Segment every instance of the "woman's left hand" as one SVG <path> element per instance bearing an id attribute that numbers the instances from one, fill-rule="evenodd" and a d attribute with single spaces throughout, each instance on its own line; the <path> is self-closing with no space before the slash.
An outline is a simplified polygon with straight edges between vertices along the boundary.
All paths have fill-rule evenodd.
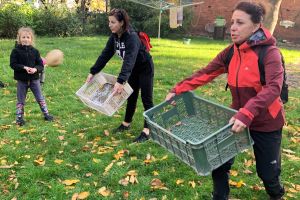
<path id="1" fill-rule="evenodd" d="M 240 133 L 247 127 L 244 123 L 237 119 L 233 117 L 232 117 L 229 122 L 230 124 L 233 123 L 232 131 L 236 133 Z"/>
<path id="2" fill-rule="evenodd" d="M 121 83 L 116 82 L 114 86 L 113 92 L 117 93 L 121 93 L 123 91 L 124 85 L 120 84 Z"/>

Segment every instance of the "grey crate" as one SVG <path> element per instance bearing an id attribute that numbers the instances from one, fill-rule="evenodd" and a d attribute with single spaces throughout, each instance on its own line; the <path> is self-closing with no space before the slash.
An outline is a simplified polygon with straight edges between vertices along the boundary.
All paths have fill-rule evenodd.
<path id="1" fill-rule="evenodd" d="M 162 103 L 145 112 L 144 116 L 148 124 L 151 131 L 151 138 L 157 143 L 168 150 L 194 169 L 200 175 L 208 175 L 213 170 L 217 168 L 235 156 L 240 152 L 251 147 L 253 143 L 248 129 L 238 134 L 231 132 L 232 124 L 228 124 L 230 119 L 237 111 L 229 108 L 212 102 L 196 96 L 191 92 L 187 92 L 175 97 L 176 105 L 174 106 L 167 102 Z"/>

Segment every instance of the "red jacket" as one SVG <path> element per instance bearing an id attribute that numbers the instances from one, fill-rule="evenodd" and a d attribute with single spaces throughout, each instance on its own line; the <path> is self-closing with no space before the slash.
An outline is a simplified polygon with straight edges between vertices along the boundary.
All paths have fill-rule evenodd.
<path id="1" fill-rule="evenodd" d="M 278 130 L 284 126 L 284 114 L 283 105 L 280 98 L 280 94 L 283 81 L 283 70 L 279 49 L 275 46 L 276 42 L 267 29 L 261 28 L 255 34 L 256 37 L 250 37 L 250 39 L 239 46 L 234 45 L 234 52 L 228 68 L 228 83 L 232 96 L 232 102 L 231 107 L 239 111 L 237 113 L 234 117 L 240 120 L 252 130 L 267 132 Z M 222 73 L 227 73 L 225 62 L 226 57 L 231 45 L 230 45 L 217 55 L 205 68 L 201 69 L 188 78 L 178 83 L 171 91 L 179 94 L 196 88 L 209 82 Z M 258 65 L 258 53 L 254 47 L 258 45 L 271 45 L 267 50 L 264 60 L 266 85 L 262 86 L 260 82 L 260 77 Z"/>

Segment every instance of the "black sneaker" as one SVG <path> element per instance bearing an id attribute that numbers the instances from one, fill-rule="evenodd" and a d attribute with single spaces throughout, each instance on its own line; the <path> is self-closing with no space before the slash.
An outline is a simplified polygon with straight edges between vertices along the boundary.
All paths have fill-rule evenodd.
<path id="1" fill-rule="evenodd" d="M 5 87 L 4 83 L 0 81 L 0 88 L 4 88 Z"/>
<path id="2" fill-rule="evenodd" d="M 25 121 L 24 121 L 23 117 L 17 117 L 16 122 L 17 125 L 21 126 L 25 125 Z"/>
<path id="3" fill-rule="evenodd" d="M 134 139 L 134 142 L 141 143 L 146 141 L 149 140 L 150 136 L 146 134 L 146 133 L 142 131 L 138 137 Z"/>
<path id="4" fill-rule="evenodd" d="M 126 126 L 122 124 L 117 128 L 113 130 L 115 131 L 113 131 L 114 133 L 119 132 L 121 132 L 126 131 L 130 129 L 130 125 L 128 126 Z"/>
<path id="5" fill-rule="evenodd" d="M 54 119 L 54 117 L 48 114 L 44 116 L 44 120 L 47 121 L 53 121 Z"/>

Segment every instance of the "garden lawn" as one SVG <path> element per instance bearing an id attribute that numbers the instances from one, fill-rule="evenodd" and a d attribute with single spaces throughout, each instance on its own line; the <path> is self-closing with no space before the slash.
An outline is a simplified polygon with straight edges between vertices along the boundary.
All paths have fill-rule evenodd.
<path id="1" fill-rule="evenodd" d="M 43 57 L 50 50 L 57 48 L 61 49 L 65 55 L 64 63 L 58 68 L 46 68 L 46 78 L 43 91 L 51 114 L 55 116 L 55 122 L 45 122 L 31 92 L 29 92 L 26 100 L 25 113 L 26 126 L 20 127 L 15 126 L 16 83 L 13 79 L 13 71 L 9 66 L 9 57 L 14 44 L 14 40 L 1 40 L 0 53 L 0 80 L 6 83 L 6 87 L 0 90 L 0 200 L 20 199 L 24 200 L 47 199 L 92 199 L 199 199 L 211 199 L 212 184 L 210 175 L 205 177 L 197 175 L 193 169 L 179 160 L 173 155 L 152 141 L 133 145 L 132 140 L 140 133 L 143 123 L 143 109 L 140 98 L 131 130 L 121 134 L 113 134 L 112 130 L 120 124 L 124 115 L 124 106 L 111 118 L 86 107 L 74 94 L 82 86 L 88 74 L 90 68 L 94 63 L 106 43 L 107 37 L 38 38 L 37 46 Z M 191 45 L 184 45 L 181 39 L 174 40 L 164 39 L 152 39 L 153 48 L 151 52 L 155 65 L 154 100 L 155 104 L 161 103 L 173 85 L 196 70 L 204 66 L 226 46 L 228 42 L 219 42 L 202 38 L 192 38 Z M 285 105 L 286 111 L 287 124 L 284 128 L 282 158 L 282 179 L 287 192 L 285 199 L 300 199 L 300 89 L 298 83 L 300 71 L 300 51 L 281 48 L 287 63 L 287 71 L 293 82 L 290 88 L 290 101 Z M 252 150 L 238 155 L 231 171 L 231 199 L 253 200 L 251 199 L 264 200 L 268 198 L 256 174 Z M 225 91 L 226 77 L 222 76 L 206 86 L 195 90 L 196 94 L 218 103 L 229 106 L 231 99 L 229 91 Z M 120 58 L 114 57 L 103 71 L 110 74 L 118 75 L 121 63 Z M 151 188 L 151 182 L 155 179 L 156 189 Z"/>

